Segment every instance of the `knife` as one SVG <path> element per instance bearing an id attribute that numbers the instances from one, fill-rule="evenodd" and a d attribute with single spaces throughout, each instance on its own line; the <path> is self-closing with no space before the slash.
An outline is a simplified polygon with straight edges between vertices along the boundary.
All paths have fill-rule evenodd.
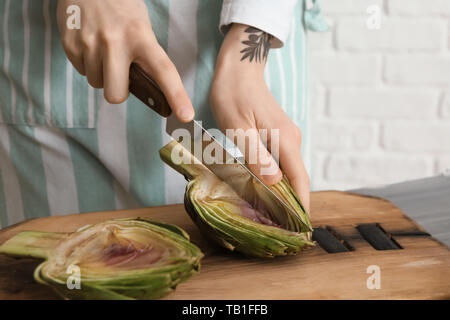
<path id="1" fill-rule="evenodd" d="M 240 186 L 236 184 L 236 180 L 226 174 L 226 170 L 221 170 L 221 167 L 230 163 L 237 163 L 241 174 L 251 182 L 251 179 L 261 186 L 263 191 L 267 197 L 290 212 L 295 215 L 294 211 L 250 170 L 245 163 L 245 159 L 235 146 L 231 150 L 226 142 L 227 147 L 224 147 L 224 143 L 220 142 L 217 137 L 209 133 L 198 121 L 194 120 L 186 124 L 179 121 L 172 115 L 167 121 L 166 132 L 173 137 L 174 128 L 184 128 L 188 130 L 195 139 L 202 139 L 201 145 L 203 149 L 211 144 L 212 150 L 219 150 L 216 156 L 222 151 L 222 157 L 219 159 L 226 159 L 225 164 L 218 164 L 221 162 L 213 161 L 211 165 L 203 161 L 204 157 L 195 157 L 200 161 L 217 176 L 235 190 L 238 195 L 251 204 L 253 204 L 254 199 L 250 193 L 246 192 Z M 170 106 L 162 91 L 149 75 L 136 63 L 132 63 L 130 67 L 130 74 L 129 91 L 146 105 L 159 114 L 167 119 L 171 114 Z M 312 230 L 308 225 L 308 229 Z"/>

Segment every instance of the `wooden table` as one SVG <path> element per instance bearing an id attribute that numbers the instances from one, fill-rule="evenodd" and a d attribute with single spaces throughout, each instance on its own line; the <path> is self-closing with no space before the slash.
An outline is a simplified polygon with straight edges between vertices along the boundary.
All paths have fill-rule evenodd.
<path id="1" fill-rule="evenodd" d="M 450 254 L 448 248 L 430 236 L 389 202 L 381 199 L 334 191 L 312 193 L 312 222 L 317 231 L 316 235 L 336 236 L 348 252 L 329 253 L 319 246 L 295 256 L 270 259 L 255 259 L 229 252 L 208 243 L 200 234 L 187 215 L 182 205 L 176 205 L 129 210 L 100 212 L 53 217 L 31 220 L 0 230 L 0 244 L 21 230 L 59 231 L 64 232 L 73 231 L 86 224 L 94 223 L 113 218 L 134 217 L 144 217 L 175 224 L 183 228 L 190 234 L 192 239 L 205 253 L 200 273 L 178 286 L 176 291 L 165 299 L 446 299 L 450 298 Z M 35 283 L 32 278 L 33 270 L 40 262 L 32 259 L 17 259 L 0 255 L 0 299 L 53 299 L 57 297 L 51 288 Z M 395 250 L 376 250 L 359 232 L 357 227 L 363 225 L 377 228 L 376 223 L 402 248 Z M 380 269 L 380 289 L 368 289 L 367 280 L 372 274 L 366 270 Z"/>

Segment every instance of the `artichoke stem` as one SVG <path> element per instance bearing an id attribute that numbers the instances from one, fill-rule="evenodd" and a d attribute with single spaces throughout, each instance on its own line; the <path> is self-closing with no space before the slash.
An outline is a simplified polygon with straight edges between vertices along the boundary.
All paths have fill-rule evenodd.
<path id="1" fill-rule="evenodd" d="M 159 151 L 161 159 L 167 164 L 180 173 L 188 180 L 191 180 L 200 175 L 209 171 L 199 160 L 180 143 L 174 140 L 165 146 Z"/>
<path id="2" fill-rule="evenodd" d="M 5 242 L 0 247 L 0 253 L 11 255 L 38 258 L 47 259 L 51 253 L 62 239 L 66 238 L 68 234 L 66 233 L 38 232 L 40 231 L 23 231 L 13 237 Z"/>

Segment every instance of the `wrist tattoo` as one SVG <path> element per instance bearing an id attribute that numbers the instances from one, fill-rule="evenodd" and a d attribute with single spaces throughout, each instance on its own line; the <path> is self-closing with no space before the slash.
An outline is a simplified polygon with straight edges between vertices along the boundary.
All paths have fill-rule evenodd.
<path id="1" fill-rule="evenodd" d="M 267 60 L 267 58 L 273 36 L 265 32 L 253 27 L 249 27 L 244 31 L 249 34 L 248 39 L 242 42 L 246 47 L 239 52 L 242 53 L 241 62 L 247 58 L 248 58 L 251 63 L 254 59 L 256 63 L 257 62 L 261 62 Z"/>

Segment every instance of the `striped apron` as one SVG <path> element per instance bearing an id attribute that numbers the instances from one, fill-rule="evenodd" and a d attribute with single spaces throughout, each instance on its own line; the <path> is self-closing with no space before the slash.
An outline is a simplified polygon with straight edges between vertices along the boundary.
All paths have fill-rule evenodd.
<path id="1" fill-rule="evenodd" d="M 104 100 L 102 91 L 90 87 L 84 77 L 79 75 L 66 58 L 59 37 L 56 21 L 57 0 L 0 0 L 0 228 L 31 218 L 72 213 L 140 207 L 182 202 L 185 183 L 184 178 L 162 163 L 157 151 L 171 139 L 165 132 L 165 120 L 132 96 L 121 105 L 111 105 Z M 202 120 L 206 127 L 217 127 L 207 103 L 216 57 L 223 38 L 218 29 L 222 2 L 217 0 L 159 0 L 147 2 L 154 31 L 159 41 L 177 67 L 189 95 L 196 109 L 196 118 Z M 304 2 L 298 1 L 290 35 L 283 48 L 271 50 L 265 72 L 265 80 L 278 102 L 303 132 L 302 154 L 308 169 L 311 150 L 308 117 L 308 78 Z"/>

